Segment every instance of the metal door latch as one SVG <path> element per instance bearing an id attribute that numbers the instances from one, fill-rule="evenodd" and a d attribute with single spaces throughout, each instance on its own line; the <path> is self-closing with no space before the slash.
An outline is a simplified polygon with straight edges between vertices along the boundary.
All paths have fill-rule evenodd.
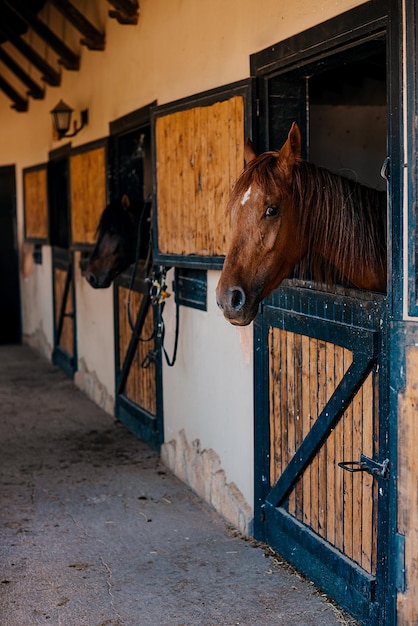
<path id="1" fill-rule="evenodd" d="M 158 356 L 158 352 L 154 350 L 149 350 L 147 354 L 141 363 L 141 367 L 146 370 L 151 364 L 152 363 L 156 363 L 157 361 Z"/>
<path id="2" fill-rule="evenodd" d="M 382 165 L 380 173 L 382 178 L 383 178 L 387 181 L 389 181 L 390 173 L 390 158 L 388 155 L 384 160 L 383 164 Z"/>
<path id="3" fill-rule="evenodd" d="M 351 473 L 358 472 L 366 472 L 376 477 L 387 479 L 389 478 L 389 459 L 385 459 L 382 463 L 380 463 L 362 454 L 360 455 L 360 461 L 345 461 L 338 463 L 339 467 Z"/>

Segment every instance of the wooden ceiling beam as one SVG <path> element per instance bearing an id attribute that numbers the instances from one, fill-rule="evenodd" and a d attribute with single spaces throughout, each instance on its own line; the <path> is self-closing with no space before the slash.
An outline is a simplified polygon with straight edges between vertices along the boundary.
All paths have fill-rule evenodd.
<path id="1" fill-rule="evenodd" d="M 0 60 L 15 74 L 18 79 L 22 82 L 29 88 L 28 95 L 36 99 L 43 99 L 44 95 L 44 89 L 25 72 L 12 58 L 1 46 L 0 48 Z"/>
<path id="2" fill-rule="evenodd" d="M 59 58 L 59 63 L 69 70 L 79 70 L 79 56 L 72 51 L 60 38 L 29 9 L 25 3 L 20 0 L 4 0 L 5 4 L 12 10 L 46 42 L 57 54 Z"/>
<path id="3" fill-rule="evenodd" d="M 11 107 L 20 112 L 26 112 L 28 109 L 28 100 L 22 97 L 0 74 L 0 90 L 4 92 L 7 97 L 12 100 L 14 104 L 11 105 Z"/>
<path id="4" fill-rule="evenodd" d="M 61 82 L 61 78 L 60 73 L 50 66 L 32 47 L 19 37 L 12 32 L 6 25 L 0 23 L 0 33 L 24 56 L 41 72 L 43 80 L 51 86 L 59 86 Z"/>
<path id="5" fill-rule="evenodd" d="M 130 24 L 134 25 L 137 24 L 139 15 L 139 3 L 135 0 L 107 0 L 113 6 L 115 10 L 109 10 L 109 16 L 116 19 L 121 24 Z"/>
<path id="6" fill-rule="evenodd" d="M 53 4 L 62 14 L 84 37 L 80 40 L 81 44 L 85 45 L 92 50 L 105 50 L 105 35 L 101 32 L 68 0 L 51 0 Z"/>

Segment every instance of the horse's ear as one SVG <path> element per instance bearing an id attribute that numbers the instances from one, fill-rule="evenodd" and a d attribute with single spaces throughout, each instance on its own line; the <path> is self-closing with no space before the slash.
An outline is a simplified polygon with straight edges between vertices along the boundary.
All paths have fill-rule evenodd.
<path id="1" fill-rule="evenodd" d="M 301 134 L 298 125 L 294 122 L 293 122 L 286 141 L 282 147 L 279 152 L 281 156 L 287 164 L 290 170 L 292 169 L 294 164 L 301 158 Z"/>
<path id="2" fill-rule="evenodd" d="M 127 194 L 123 194 L 121 198 L 121 204 L 124 210 L 128 210 L 130 206 L 130 199 L 128 195 Z"/>
<path id="3" fill-rule="evenodd" d="M 244 147 L 244 155 L 245 163 L 247 164 L 251 161 L 257 156 L 254 145 L 250 138 L 247 138 Z"/>

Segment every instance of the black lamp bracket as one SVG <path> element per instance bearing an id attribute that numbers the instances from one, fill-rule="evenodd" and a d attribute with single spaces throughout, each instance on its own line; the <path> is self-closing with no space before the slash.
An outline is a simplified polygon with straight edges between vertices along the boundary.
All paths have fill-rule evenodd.
<path id="1" fill-rule="evenodd" d="M 77 127 L 77 123 L 75 120 L 73 127 L 74 129 L 72 133 L 59 133 L 59 137 L 60 139 L 64 137 L 68 138 L 77 135 L 82 129 L 82 128 L 88 124 L 88 109 L 85 109 L 80 112 L 80 117 L 81 125 Z"/>

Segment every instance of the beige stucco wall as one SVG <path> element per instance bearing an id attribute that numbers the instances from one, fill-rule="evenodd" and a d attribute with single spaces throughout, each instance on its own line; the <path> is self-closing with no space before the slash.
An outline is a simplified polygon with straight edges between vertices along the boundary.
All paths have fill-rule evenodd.
<path id="1" fill-rule="evenodd" d="M 160 104 L 249 77 L 249 55 L 360 4 L 362 0 L 257 0 L 140 0 L 140 18 L 137 26 L 122 26 L 107 17 L 108 3 L 104 1 L 94 3 L 80 0 L 77 5 L 88 9 L 96 24 L 105 29 L 107 42 L 105 52 L 96 52 L 81 48 L 81 68 L 79 72 L 63 71 L 60 88 L 47 87 L 44 101 L 30 101 L 29 113 L 17 113 L 10 109 L 8 99 L 0 92 L 0 165 L 17 164 L 17 200 L 19 241 L 21 247 L 23 229 L 22 168 L 47 161 L 49 151 L 65 143 L 53 141 L 49 112 L 61 97 L 76 110 L 89 107 L 89 126 L 73 139 L 74 146 L 107 136 L 109 122 L 155 100 Z M 238 331 L 223 320 L 214 303 L 214 289 L 218 276 L 218 272 L 209 272 L 208 311 L 204 313 L 183 308 L 178 362 L 174 368 L 164 368 L 165 437 L 167 441 L 175 440 L 183 429 L 189 442 L 199 438 L 201 449 L 215 450 L 228 481 L 235 484 L 249 504 L 253 499 L 253 408 L 251 339 L 240 337 Z M 111 290 L 100 292 L 90 289 L 77 270 L 76 284 L 78 355 L 87 371 L 94 373 L 110 398 L 114 395 L 113 319 Z M 23 331 L 31 337 L 42 331 L 46 344 L 52 345 L 51 253 L 45 246 L 43 265 L 35 267 L 22 283 Z M 172 326 L 172 314 L 167 306 L 166 323 Z M 74 33 L 68 39 L 75 42 Z"/>

